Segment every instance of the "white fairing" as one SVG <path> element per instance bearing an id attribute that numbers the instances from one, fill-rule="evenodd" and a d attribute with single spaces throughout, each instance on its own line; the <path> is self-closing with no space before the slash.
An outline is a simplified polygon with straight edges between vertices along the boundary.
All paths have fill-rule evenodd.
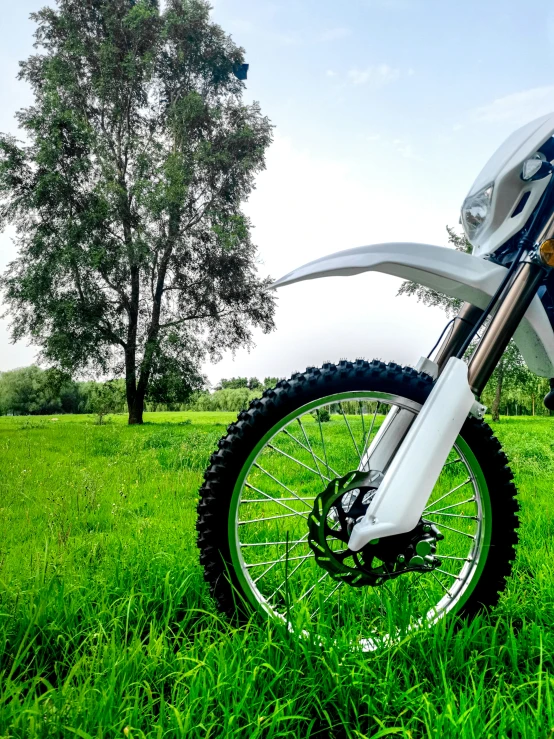
<path id="1" fill-rule="evenodd" d="M 349 548 L 353 551 L 358 551 L 372 539 L 404 533 L 413 529 L 419 520 L 451 449 L 475 401 L 467 380 L 467 365 L 461 360 L 451 357 L 396 453 L 374 497 L 361 521 L 354 526 L 349 541 Z"/>
<path id="2" fill-rule="evenodd" d="M 539 201 L 551 177 L 550 175 L 536 181 L 524 182 L 521 177 L 523 162 L 532 157 L 554 133 L 554 114 L 548 114 L 529 123 L 517 130 L 504 142 L 487 163 L 473 184 L 466 199 L 494 183 L 490 214 L 483 228 L 470 241 L 474 247 L 474 256 L 484 256 L 495 251 L 510 238 L 523 228 Z M 513 215 L 523 195 L 529 191 L 529 197 L 520 213 Z"/>
<path id="3" fill-rule="evenodd" d="M 276 288 L 306 280 L 329 276 L 347 276 L 359 274 L 366 271 L 378 271 L 413 281 L 448 295 L 484 308 L 499 286 L 506 272 L 505 268 L 483 259 L 448 248 L 424 244 L 410 243 L 385 243 L 345 250 L 324 257 L 302 266 L 276 281 L 272 286 Z M 530 370 L 539 376 L 554 377 L 554 333 L 539 297 L 535 297 L 516 332 L 514 338 Z"/>

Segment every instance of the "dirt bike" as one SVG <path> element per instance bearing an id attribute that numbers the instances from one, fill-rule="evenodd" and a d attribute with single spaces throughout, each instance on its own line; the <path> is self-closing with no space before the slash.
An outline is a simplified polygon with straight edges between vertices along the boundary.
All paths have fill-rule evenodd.
<path id="1" fill-rule="evenodd" d="M 259 611 L 299 633 L 332 634 L 347 628 L 362 648 L 372 649 L 386 640 L 434 624 L 449 614 L 469 616 L 496 603 L 510 573 L 517 542 L 517 495 L 505 454 L 485 422 L 481 394 L 512 336 L 532 373 L 554 379 L 554 139 L 554 114 L 537 119 L 513 133 L 486 164 L 462 205 L 461 221 L 473 254 L 427 244 L 384 243 L 341 251 L 304 265 L 274 283 L 275 288 L 310 279 L 377 271 L 407 279 L 464 301 L 433 356 L 422 357 L 414 368 L 361 359 L 314 367 L 280 382 L 240 413 L 212 457 L 200 494 L 197 525 L 201 564 L 218 607 L 230 615 Z M 554 389 L 545 398 L 545 406 L 554 410 Z"/>

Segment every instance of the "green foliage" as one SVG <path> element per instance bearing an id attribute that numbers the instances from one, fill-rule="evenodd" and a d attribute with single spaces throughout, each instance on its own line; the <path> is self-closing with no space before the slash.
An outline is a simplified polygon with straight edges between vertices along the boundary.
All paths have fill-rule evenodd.
<path id="1" fill-rule="evenodd" d="M 181 403 L 204 383 L 198 368 L 206 358 L 218 359 L 223 351 L 251 344 L 251 328 L 273 329 L 274 298 L 267 289 L 271 281 L 257 277 L 256 251 L 242 206 L 254 187 L 255 175 L 264 168 L 264 156 L 273 131 L 257 105 L 242 102 L 243 85 L 232 72 L 244 59 L 243 52 L 211 19 L 206 0 L 167 0 L 162 11 L 155 0 L 58 0 L 56 9 L 46 7 L 34 14 L 37 53 L 21 64 L 20 79 L 30 86 L 35 103 L 17 114 L 25 144 L 0 133 L 0 229 L 14 224 L 19 253 L 1 282 L 12 317 L 12 338 L 29 337 L 41 350 L 42 360 L 72 374 L 82 371 L 125 377 L 130 421 L 140 423 L 145 397 L 157 403 L 162 396 Z"/>
<path id="2" fill-rule="evenodd" d="M 94 383 L 94 386 L 89 403 L 90 409 L 96 414 L 98 424 L 101 425 L 105 422 L 105 417 L 109 414 L 119 412 L 124 408 L 125 402 L 125 383 L 121 380 L 115 380 L 103 383 Z"/>
<path id="3" fill-rule="evenodd" d="M 93 413 L 102 418 L 109 413 L 122 412 L 125 407 L 125 384 L 123 380 L 117 380 L 104 383 L 88 382 L 75 382 L 65 375 L 53 370 L 43 370 L 35 365 L 6 372 L 0 374 L 0 415 L 43 415 L 63 413 Z"/>
<path id="4" fill-rule="evenodd" d="M 27 367 L 0 373 L 0 414 L 26 415 L 64 412 L 68 413 L 77 412 L 79 408 L 78 392 L 74 384 L 67 377 L 58 375 L 53 372 L 45 372 L 35 365 Z"/>
<path id="5" fill-rule="evenodd" d="M 235 377 L 228 379 L 222 379 L 216 387 L 216 390 L 226 390 L 231 389 L 231 390 L 248 388 L 248 379 L 245 377 Z"/>
<path id="6" fill-rule="evenodd" d="M 230 388 L 218 390 L 212 393 L 204 392 L 195 396 L 187 406 L 190 410 L 199 411 L 213 411 L 238 412 L 247 408 L 252 400 L 261 396 L 261 391 L 251 391 L 246 387 L 241 388 Z"/>
<path id="7" fill-rule="evenodd" d="M 194 394 L 184 407 L 194 411 L 234 411 L 238 412 L 247 408 L 251 401 L 261 396 L 264 390 L 273 387 L 279 382 L 279 378 L 273 377 L 266 377 L 262 383 L 257 377 L 248 378 L 244 377 L 235 377 L 228 379 L 223 379 L 218 383 L 214 392 L 210 393 L 206 391 Z"/>
<path id="8" fill-rule="evenodd" d="M 90 737 L 240 737 L 278 739 L 386 737 L 460 739 L 480 737 L 548 737 L 554 724 L 554 616 L 551 485 L 554 472 L 553 427 L 551 419 L 503 419 L 496 429 L 512 461 L 522 504 L 519 547 L 513 577 L 492 616 L 484 614 L 471 623 L 440 624 L 375 655 L 352 650 L 343 622 L 334 624 L 333 646 L 323 649 L 317 639 L 295 639 L 286 630 L 257 619 L 239 628 L 222 618 L 209 598 L 198 560 L 194 527 L 197 492 L 207 460 L 234 414 L 148 414 L 142 428 L 126 428 L 122 416 L 101 427 L 82 417 L 0 419 L 0 454 L 2 460 L 0 534 L 0 725 L 3 735 L 26 739 Z"/>
<path id="9" fill-rule="evenodd" d="M 331 421 L 331 416 L 329 410 L 326 408 L 321 408 L 313 412 L 313 417 L 317 420 L 322 423 L 326 423 Z"/>
<path id="10" fill-rule="evenodd" d="M 125 381 L 121 379 L 104 382 L 74 382 L 66 374 L 54 369 L 44 371 L 38 367 L 32 366 L 0 374 L 0 415 L 44 415 L 54 413 L 72 413 L 95 414 L 100 424 L 108 414 L 124 412 L 126 403 L 126 392 Z M 278 378 L 267 377 L 262 384 L 258 378 L 238 378 L 224 379 L 218 384 L 219 389 L 212 393 L 202 389 L 193 390 L 180 384 L 178 375 L 169 368 L 167 372 L 154 378 L 149 400 L 146 405 L 146 410 L 159 412 L 181 410 L 237 412 L 246 408 L 253 399 L 261 396 L 265 388 L 272 387 L 278 382 Z"/>
<path id="11" fill-rule="evenodd" d="M 244 377 L 235 377 L 228 379 L 222 378 L 216 387 L 216 390 L 237 389 L 241 389 L 246 388 L 250 390 L 257 390 L 262 391 L 269 387 L 273 387 L 278 382 L 278 378 L 266 377 L 262 383 L 257 377 L 248 378 Z"/>

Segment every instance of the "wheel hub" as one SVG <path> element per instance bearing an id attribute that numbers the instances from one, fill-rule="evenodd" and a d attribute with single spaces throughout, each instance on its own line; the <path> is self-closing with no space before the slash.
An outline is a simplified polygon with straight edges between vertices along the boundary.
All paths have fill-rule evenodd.
<path id="1" fill-rule="evenodd" d="M 331 480 L 326 489 L 316 497 L 308 522 L 309 530 L 309 545 L 313 552 L 317 563 L 335 579 L 356 587 L 368 585 L 377 585 L 411 571 L 427 572 L 441 565 L 441 560 L 435 555 L 437 543 L 445 537 L 433 523 L 422 518 L 413 530 L 406 533 L 371 541 L 358 552 L 354 552 L 347 547 L 352 529 L 359 519 L 363 517 L 376 492 L 382 479 L 382 473 L 374 471 L 353 471 L 342 477 Z"/>

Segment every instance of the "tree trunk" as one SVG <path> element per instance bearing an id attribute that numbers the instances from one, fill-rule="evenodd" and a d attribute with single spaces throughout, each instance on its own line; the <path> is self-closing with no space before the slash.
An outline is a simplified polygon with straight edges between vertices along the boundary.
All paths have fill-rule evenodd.
<path id="1" fill-rule="evenodd" d="M 130 404 L 128 399 L 128 425 L 138 425 L 143 424 L 144 396 L 142 396 L 137 392 L 135 392 L 133 401 Z"/>
<path id="2" fill-rule="evenodd" d="M 128 425 L 143 424 L 144 394 L 139 392 L 137 386 L 134 368 L 127 368 L 126 377 L 126 396 L 128 412 Z"/>
<path id="3" fill-rule="evenodd" d="M 143 424 L 143 412 L 145 393 L 140 393 L 137 386 L 136 357 L 136 348 L 139 304 L 139 270 L 135 267 L 131 267 L 131 297 L 128 314 L 129 320 L 128 326 L 127 345 L 125 356 L 126 388 L 126 393 L 128 412 L 128 425 Z"/>
<path id="4" fill-rule="evenodd" d="M 501 363 L 498 367 L 497 381 L 495 395 L 491 411 L 493 421 L 499 421 L 499 410 L 500 406 L 502 389 L 504 369 Z"/>
<path id="5" fill-rule="evenodd" d="M 145 396 L 145 391 L 136 380 L 136 373 L 133 360 L 130 364 L 129 357 L 126 357 L 126 396 L 128 412 L 128 425 L 143 424 L 143 416 Z"/>

